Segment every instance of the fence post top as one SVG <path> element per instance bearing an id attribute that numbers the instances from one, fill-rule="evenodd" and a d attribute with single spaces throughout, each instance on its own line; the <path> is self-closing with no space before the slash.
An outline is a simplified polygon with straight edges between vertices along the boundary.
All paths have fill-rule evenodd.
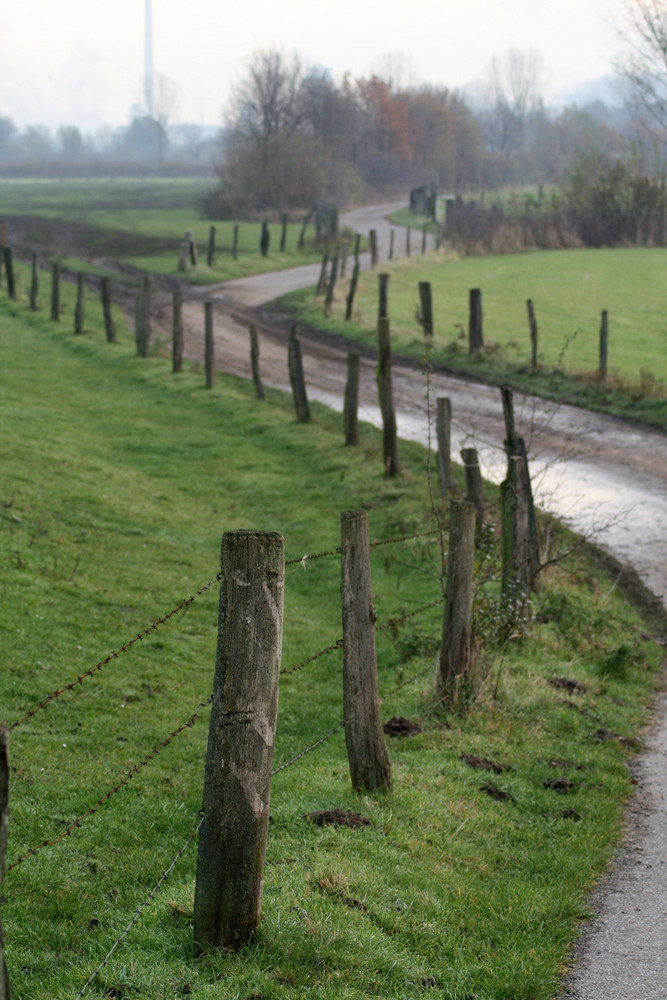
<path id="1" fill-rule="evenodd" d="M 368 511 L 364 510 L 349 510 L 347 511 L 343 511 L 340 516 L 341 523 L 368 520 Z"/>
<path id="2" fill-rule="evenodd" d="M 234 529 L 223 532 L 223 543 L 226 541 L 232 543 L 237 540 L 241 541 L 245 538 L 249 540 L 254 539 L 265 539 L 274 541 L 278 544 L 282 544 L 284 540 L 282 533 L 275 530 L 264 531 L 255 529 Z"/>

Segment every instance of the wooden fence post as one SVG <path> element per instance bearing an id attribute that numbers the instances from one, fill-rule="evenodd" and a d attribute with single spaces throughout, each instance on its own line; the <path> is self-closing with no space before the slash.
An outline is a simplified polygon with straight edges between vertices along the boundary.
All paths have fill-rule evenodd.
<path id="1" fill-rule="evenodd" d="M 183 348 L 182 298 L 182 291 L 178 289 L 173 291 L 172 300 L 172 373 L 178 373 L 182 371 Z"/>
<path id="2" fill-rule="evenodd" d="M 372 599 L 370 557 L 369 523 L 367 511 L 348 511 L 341 514 L 341 584 L 343 639 L 343 699 L 346 745 L 352 785 L 355 791 L 389 790 L 391 786 L 391 766 L 385 744 L 378 692 L 377 659 L 374 622 L 376 617 Z"/>
<path id="3" fill-rule="evenodd" d="M 254 324 L 249 325 L 251 369 L 253 382 L 257 398 L 262 401 L 265 397 L 265 394 L 261 380 L 259 366 L 259 342 L 257 329 Z"/>
<path id="4" fill-rule="evenodd" d="M 438 671 L 438 688 L 441 695 L 451 694 L 458 678 L 463 677 L 468 673 L 471 661 L 472 612 L 475 539 L 475 506 L 465 501 L 452 500 L 450 507 L 450 521 L 446 597 Z"/>
<path id="5" fill-rule="evenodd" d="M 608 310 L 603 310 L 601 314 L 601 321 L 599 337 L 599 376 L 602 382 L 606 379 L 607 373 L 607 354 L 608 332 Z"/>
<path id="6" fill-rule="evenodd" d="M 4 263 L 7 282 L 8 297 L 13 300 L 16 299 L 16 292 L 13 265 L 13 260 L 11 247 L 5 245 L 2 249 Z"/>
<path id="7" fill-rule="evenodd" d="M 109 277 L 102 277 L 101 282 L 101 299 L 106 338 L 109 343 L 115 342 L 116 338 L 116 332 L 112 312 L 111 289 Z"/>
<path id="8" fill-rule="evenodd" d="M 233 235 L 232 252 L 233 260 L 237 261 L 238 254 L 239 232 L 239 224 L 234 224 L 233 229 Z"/>
<path id="9" fill-rule="evenodd" d="M 267 257 L 270 244 L 270 233 L 267 221 L 263 221 L 261 226 L 260 245 L 260 249 L 262 256 Z"/>
<path id="10" fill-rule="evenodd" d="M 501 393 L 506 434 L 504 445 L 508 460 L 508 470 L 507 479 L 513 483 L 512 488 L 519 499 L 522 509 L 525 504 L 528 523 L 529 546 L 527 552 L 528 577 L 530 589 L 535 589 L 540 566 L 540 554 L 539 535 L 528 462 L 527 450 L 524 439 L 516 433 L 513 399 L 513 392 L 509 386 L 505 385 L 501 387 Z M 514 466 L 512 460 L 517 455 L 523 460 Z"/>
<path id="11" fill-rule="evenodd" d="M 197 266 L 198 262 L 198 256 L 196 244 L 193 231 L 189 230 L 187 235 L 188 239 L 188 246 L 191 266 Z"/>
<path id="12" fill-rule="evenodd" d="M 8 833 L 9 807 L 9 739 L 8 732 L 4 724 L 0 724 L 0 886 L 4 880 L 5 868 L 5 858 Z M 4 940 L 1 919 L 0 922 L 0 1000 L 10 1000 L 10 990 L 8 973 L 4 951 Z"/>
<path id="13" fill-rule="evenodd" d="M 411 227 L 408 226 L 406 230 L 406 257 L 410 257 L 411 251 Z"/>
<path id="14" fill-rule="evenodd" d="M 360 267 L 358 257 L 356 257 L 350 282 L 346 303 L 345 320 L 349 322 L 352 318 L 353 304 L 359 277 Z"/>
<path id="15" fill-rule="evenodd" d="M 431 286 L 430 282 L 419 281 L 418 285 L 420 300 L 420 319 L 425 338 L 429 339 L 433 337 L 433 322 L 432 301 Z"/>
<path id="16" fill-rule="evenodd" d="M 342 280 L 345 276 L 347 267 L 347 263 L 349 252 L 349 244 L 345 240 L 342 245 L 341 253 L 341 257 L 340 270 L 339 275 Z"/>
<path id="17" fill-rule="evenodd" d="M 340 248 L 336 247 L 330 270 L 329 279 L 327 284 L 324 308 L 325 315 L 329 315 L 333 301 L 335 286 L 338 275 L 339 258 Z"/>
<path id="18" fill-rule="evenodd" d="M 449 398 L 443 397 L 436 397 L 436 431 L 438 447 L 438 466 L 441 497 L 454 494 L 455 490 L 455 483 L 451 468 L 451 402 Z"/>
<path id="19" fill-rule="evenodd" d="M 369 233 L 370 256 L 371 260 L 371 268 L 373 269 L 377 266 L 378 260 L 378 249 L 377 232 L 373 228 Z"/>
<path id="20" fill-rule="evenodd" d="M 283 212 L 281 219 L 281 228 L 280 251 L 282 253 L 284 253 L 286 249 L 288 218 L 287 214 Z"/>
<path id="21" fill-rule="evenodd" d="M 60 314 L 60 267 L 58 263 L 54 263 L 52 268 L 51 287 L 51 321 L 58 321 Z"/>
<path id="22" fill-rule="evenodd" d="M 77 272 L 77 294 L 74 315 L 74 334 L 82 334 L 84 329 L 84 288 L 83 273 Z"/>
<path id="23" fill-rule="evenodd" d="M 424 224 L 422 228 L 422 237 L 421 250 L 423 256 L 426 253 L 427 235 L 427 224 Z"/>
<path id="24" fill-rule="evenodd" d="M 207 258 L 207 265 L 210 269 L 213 266 L 215 254 L 216 230 L 216 226 L 210 226 L 209 230 L 209 234 Z"/>
<path id="25" fill-rule="evenodd" d="M 392 228 L 390 232 L 390 241 L 388 258 L 390 261 L 393 260 L 394 253 L 395 235 L 395 230 Z"/>
<path id="26" fill-rule="evenodd" d="M 194 907 L 194 950 L 200 955 L 210 948 L 239 947 L 253 935 L 259 925 L 267 835 L 282 642 L 284 575 L 284 542 L 279 532 L 233 531 L 223 534 L 221 558 L 222 569 L 213 701 L 210 719 L 203 794 L 204 818 L 199 838 Z"/>
<path id="27" fill-rule="evenodd" d="M 379 293 L 378 318 L 381 319 L 386 319 L 388 316 L 388 284 L 390 275 L 386 273 L 378 273 Z"/>
<path id="28" fill-rule="evenodd" d="M 391 477 L 398 475 L 400 471 L 400 463 L 398 449 L 397 425 L 393 397 L 391 365 L 390 321 L 386 318 L 378 320 L 378 339 L 379 343 L 378 356 L 377 381 L 379 401 L 383 424 L 383 462 L 386 474 Z"/>
<path id="29" fill-rule="evenodd" d="M 215 379 L 214 339 L 213 330 L 213 301 L 205 301 L 204 305 L 205 321 L 205 384 L 208 389 L 213 388 Z"/>
<path id="30" fill-rule="evenodd" d="M 470 289 L 469 296 L 469 353 L 474 354 L 482 348 L 483 344 L 482 300 L 482 294 L 479 288 Z"/>
<path id="31" fill-rule="evenodd" d="M 144 300 L 142 316 L 144 328 L 143 333 L 146 345 L 146 353 L 148 353 L 148 346 L 150 342 L 151 334 L 151 319 L 152 297 L 152 280 L 149 275 L 145 275 L 143 279 L 143 294 Z"/>
<path id="32" fill-rule="evenodd" d="M 319 277 L 315 292 L 316 297 L 324 293 L 326 285 L 326 275 L 329 256 L 328 251 L 325 251 L 323 255 L 321 268 Z"/>
<path id="33" fill-rule="evenodd" d="M 306 423 L 311 421 L 311 416 L 307 396 L 303 368 L 301 346 L 297 334 L 297 324 L 292 324 L 288 340 L 288 369 L 298 422 Z"/>
<path id="34" fill-rule="evenodd" d="M 344 406 L 343 415 L 346 445 L 355 446 L 359 444 L 358 403 L 359 395 L 360 363 L 360 353 L 350 351 L 347 356 L 347 378 L 344 399 Z"/>
<path id="35" fill-rule="evenodd" d="M 533 301 L 529 298 L 526 302 L 530 334 L 531 348 L 531 368 L 537 369 L 538 346 L 538 328 L 535 315 Z"/>
<path id="36" fill-rule="evenodd" d="M 485 516 L 484 507 L 484 488 L 477 450 L 473 448 L 463 448 L 461 452 L 465 475 L 465 500 L 473 504 L 476 512 L 475 522 L 476 528 L 476 540 L 478 541 L 484 525 Z"/>
<path id="37" fill-rule="evenodd" d="M 361 234 L 357 233 L 355 237 L 354 254 L 355 261 L 358 262 L 359 258 L 361 241 Z"/>
<path id="38" fill-rule="evenodd" d="M 29 304 L 31 311 L 36 311 L 39 286 L 39 274 L 38 255 L 33 252 L 31 260 L 31 282 L 29 294 Z"/>
<path id="39" fill-rule="evenodd" d="M 531 556 L 530 517 L 528 498 L 524 486 L 525 481 L 524 458 L 519 454 L 512 454 L 508 460 L 508 476 L 500 485 L 502 567 L 501 572 L 501 595 L 511 609 L 513 617 L 519 613 L 529 595 L 533 585 L 533 572 Z"/>

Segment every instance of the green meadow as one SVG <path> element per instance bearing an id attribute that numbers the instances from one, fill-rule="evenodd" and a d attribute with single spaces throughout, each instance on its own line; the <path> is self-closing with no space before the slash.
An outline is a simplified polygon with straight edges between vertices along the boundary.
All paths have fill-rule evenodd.
<path id="1" fill-rule="evenodd" d="M 475 657 L 471 678 L 450 704 L 435 696 L 435 663 L 442 618 L 441 605 L 404 618 L 441 595 L 441 548 L 433 532 L 436 511 L 447 529 L 447 507 L 429 495 L 426 450 L 402 442 L 403 475 L 392 481 L 383 477 L 380 432 L 364 424 L 359 448 L 344 447 L 340 417 L 315 404 L 311 425 L 297 424 L 291 399 L 273 390 L 261 404 L 245 381 L 220 375 L 210 391 L 196 365 L 175 376 L 160 353 L 140 360 L 120 312 L 118 342 L 108 345 L 97 322 L 89 320 L 83 335 L 0 294 L 0 406 L 2 466 L 0 497 L 2 720 L 11 727 L 10 828 L 1 917 L 13 995 L 24 1000 L 62 1000 L 76 996 L 137 913 L 141 915 L 83 995 L 91 997 L 361 1000 L 370 997 L 499 1000 L 552 1000 L 581 926 L 590 916 L 589 895 L 621 837 L 624 805 L 633 791 L 627 764 L 662 679 L 665 652 L 652 638 L 663 627 L 629 602 L 595 556 L 556 524 L 549 554 L 563 557 L 545 572 L 528 620 L 508 633 L 498 597 L 499 546 L 495 490 L 488 486 L 488 532 L 478 560 L 475 600 Z M 343 733 L 336 734 L 273 778 L 262 923 L 255 939 L 243 949 L 193 958 L 192 922 L 197 845 L 190 843 L 152 902 L 147 896 L 195 828 L 201 805 L 207 710 L 55 846 L 30 849 L 63 833 L 193 714 L 212 692 L 221 533 L 238 528 L 280 529 L 291 565 L 286 568 L 283 667 L 288 670 L 341 636 L 338 562 L 334 556 L 303 562 L 301 556 L 336 549 L 341 510 L 368 509 L 373 541 L 420 536 L 371 550 L 377 625 L 403 618 L 378 633 L 379 684 L 384 718 L 406 716 L 422 730 L 410 738 L 388 739 L 394 789 L 385 795 L 356 795 L 350 788 Z M 287 761 L 339 723 L 342 710 L 340 650 L 335 650 L 282 677 L 274 765 Z M 211 588 L 131 648 L 20 723 L 50 693 L 68 684 L 212 580 Z M 335 808 L 359 811 L 372 824 L 357 830 L 314 826 L 305 814 Z M 573 691 L 552 684 L 558 676 L 576 684 Z M 501 773 L 470 765 L 478 757 Z M 74 294 L 63 289 L 69 316 Z"/>

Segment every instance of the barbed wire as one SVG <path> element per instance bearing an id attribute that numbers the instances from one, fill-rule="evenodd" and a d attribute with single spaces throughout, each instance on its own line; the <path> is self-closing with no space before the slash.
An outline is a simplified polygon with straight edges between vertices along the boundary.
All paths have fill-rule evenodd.
<path id="1" fill-rule="evenodd" d="M 13 730 L 36 714 L 61 695 L 81 684 L 88 677 L 99 671 L 106 665 L 127 651 L 136 643 L 168 621 L 175 615 L 187 607 L 208 590 L 216 581 L 220 582 L 221 576 L 220 572 L 219 574 L 169 612 L 138 633 L 129 641 L 80 675 L 72 682 L 52 692 L 38 705 L 17 720 L 8 727 L 9 731 Z"/>
<path id="2" fill-rule="evenodd" d="M 410 618 L 416 616 L 433 607 L 442 603 L 442 596 L 418 608 L 395 617 L 388 620 L 375 628 L 375 632 L 390 630 L 396 628 L 405 621 Z"/>
<path id="3" fill-rule="evenodd" d="M 382 696 L 379 700 L 381 704 L 405 687 L 413 683 L 433 670 L 433 665 L 430 664 L 416 674 L 405 680 L 401 681 L 398 685 Z"/>
<path id="4" fill-rule="evenodd" d="M 297 664 L 289 668 L 280 671 L 280 676 L 285 676 L 294 673 L 309 663 L 330 652 L 343 647 L 343 639 L 339 638 L 334 643 L 319 651 L 307 657 Z"/>
<path id="5" fill-rule="evenodd" d="M 346 722 L 342 721 L 337 725 L 309 746 L 298 753 L 293 757 L 272 770 L 272 775 L 276 774 L 290 766 L 307 754 L 322 744 L 338 732 L 344 728 Z"/>
<path id="6" fill-rule="evenodd" d="M 128 934 L 141 917 L 144 911 L 153 899 L 181 857 L 195 838 L 200 830 L 205 818 L 201 811 L 198 815 L 198 822 L 183 845 L 176 854 L 168 867 L 162 874 L 149 894 L 138 908 L 133 918 L 116 940 L 103 959 L 77 994 L 77 1000 L 83 997 L 84 993 L 107 964 L 118 946 Z"/>
<path id="7" fill-rule="evenodd" d="M 140 763 L 136 765 L 112 788 L 103 795 L 85 812 L 63 830 L 56 838 L 43 840 L 18 858 L 6 868 L 7 873 L 21 865 L 29 858 L 37 853 L 43 848 L 56 845 L 72 834 L 75 829 L 79 828 L 83 821 L 96 813 L 103 804 L 124 787 L 155 757 L 179 734 L 194 724 L 204 708 L 211 704 L 214 696 L 212 694 L 207 700 L 201 703 L 187 721 L 180 725 L 155 747 Z"/>
<path id="8" fill-rule="evenodd" d="M 370 548 L 380 546 L 398 544 L 407 541 L 423 537 L 427 537 L 438 533 L 438 529 L 434 529 L 430 531 L 397 536 L 388 539 L 370 540 Z M 285 563 L 286 567 L 291 565 L 302 564 L 304 568 L 308 562 L 324 558 L 341 554 L 341 547 L 339 546 L 333 549 L 313 554 L 305 554 L 301 557 L 289 559 Z"/>

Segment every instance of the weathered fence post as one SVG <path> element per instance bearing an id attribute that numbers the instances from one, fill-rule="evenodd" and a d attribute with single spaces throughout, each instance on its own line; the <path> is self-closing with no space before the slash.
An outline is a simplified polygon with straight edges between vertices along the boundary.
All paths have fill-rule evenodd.
<path id="1" fill-rule="evenodd" d="M 410 257 L 411 251 L 411 227 L 408 226 L 406 230 L 406 248 L 405 246 L 406 257 Z"/>
<path id="2" fill-rule="evenodd" d="M 4 724 L 0 724 L 0 886 L 4 880 L 5 868 L 5 858 L 8 833 L 9 809 L 9 739 L 8 732 Z M 10 990 L 8 973 L 4 951 L 4 942 L 1 919 L 0 922 L 0 1000 L 10 1000 Z"/>
<path id="3" fill-rule="evenodd" d="M 390 232 L 390 240 L 388 258 L 390 261 L 393 260 L 394 253 L 395 235 L 395 230 L 392 228 Z"/>
<path id="4" fill-rule="evenodd" d="M 325 251 L 323 255 L 321 268 L 319 277 L 315 292 L 316 296 L 322 295 L 326 287 L 326 276 L 329 257 L 328 251 Z"/>
<path id="5" fill-rule="evenodd" d="M 290 382 L 292 390 L 297 418 L 298 422 L 306 423 L 311 421 L 311 416 L 307 396 L 303 368 L 301 346 L 297 334 L 297 324 L 292 324 L 288 340 L 288 367 Z"/>
<path id="6" fill-rule="evenodd" d="M 7 246 L 3 246 L 2 250 L 7 282 L 8 297 L 13 300 L 16 299 L 16 292 L 13 265 L 13 259 L 11 247 Z"/>
<path id="7" fill-rule="evenodd" d="M 601 314 L 601 321 L 599 337 L 599 376 L 602 381 L 606 380 L 607 372 L 607 354 L 608 332 L 608 310 L 603 310 Z"/>
<path id="8" fill-rule="evenodd" d="M 51 285 L 51 321 L 58 321 L 60 314 L 60 267 L 58 263 L 54 263 L 52 268 Z"/>
<path id="9" fill-rule="evenodd" d="M 373 229 L 369 231 L 369 244 L 370 250 L 371 268 L 373 269 L 377 266 L 378 260 L 378 247 L 377 234 L 376 230 Z"/>
<path id="10" fill-rule="evenodd" d="M 115 324 L 113 320 L 110 279 L 107 277 L 102 277 L 101 282 L 101 299 L 106 338 L 109 343 L 115 342 L 116 338 Z"/>
<path id="11" fill-rule="evenodd" d="M 466 501 L 451 500 L 446 595 L 438 670 L 438 690 L 445 697 L 453 692 L 457 679 L 464 677 L 469 671 L 471 660 L 473 587 L 475 541 L 475 507 Z"/>
<path id="12" fill-rule="evenodd" d="M 390 325 L 388 318 L 378 320 L 378 338 L 379 344 L 378 355 L 377 382 L 380 408 L 383 422 L 383 462 L 386 474 L 391 477 L 400 474 L 400 463 L 398 449 L 397 423 L 393 398 L 391 363 Z"/>
<path id="13" fill-rule="evenodd" d="M 137 354 L 141 357 L 148 357 L 148 346 L 144 335 L 145 327 L 143 314 L 145 306 L 142 294 L 135 296 L 135 339 L 137 350 Z"/>
<path id="14" fill-rule="evenodd" d="M 357 446 L 359 442 L 358 407 L 360 368 L 360 356 L 358 352 L 348 352 L 347 359 L 347 378 L 344 399 L 343 417 L 345 434 L 345 445 Z"/>
<path id="15" fill-rule="evenodd" d="M 513 393 L 509 386 L 505 385 L 501 387 L 501 394 L 506 434 L 504 445 L 508 460 L 508 470 L 507 479 L 512 481 L 514 492 L 519 499 L 521 506 L 526 508 L 526 516 L 528 520 L 528 533 L 529 543 L 527 551 L 528 576 L 530 589 L 535 589 L 540 566 L 540 551 L 538 527 L 530 477 L 527 450 L 524 439 L 516 433 L 513 398 Z M 518 455 L 522 460 L 519 464 L 513 465 L 512 459 Z"/>
<path id="16" fill-rule="evenodd" d="M 483 345 L 482 299 L 482 294 L 479 288 L 470 289 L 469 296 L 469 353 L 473 354 L 480 350 Z"/>
<path id="17" fill-rule="evenodd" d="M 232 257 L 236 262 L 238 255 L 239 231 L 239 224 L 234 224 L 233 229 Z"/>
<path id="18" fill-rule="evenodd" d="M 77 272 L 77 294 L 74 315 L 74 334 L 82 334 L 84 329 L 84 277 L 82 272 Z"/>
<path id="19" fill-rule="evenodd" d="M 205 384 L 208 389 L 213 388 L 215 379 L 214 346 L 213 323 L 213 301 L 205 301 L 204 305 L 205 319 Z"/>
<path id="20" fill-rule="evenodd" d="M 432 298 L 430 282 L 419 281 L 418 285 L 420 300 L 420 319 L 425 338 L 431 339 L 434 333 L 433 326 Z"/>
<path id="21" fill-rule="evenodd" d="M 258 333 L 254 324 L 249 325 L 251 369 L 253 384 L 254 384 L 256 395 L 259 400 L 263 400 L 265 397 L 263 386 L 261 380 L 259 366 L 259 344 Z"/>
<path id="22" fill-rule="evenodd" d="M 538 346 L 538 328 L 535 315 L 533 301 L 529 298 L 526 302 L 530 334 L 531 348 L 531 368 L 537 369 Z"/>
<path id="23" fill-rule="evenodd" d="M 336 247 L 335 253 L 332 262 L 326 292 L 324 308 L 325 314 L 329 315 L 333 302 L 335 286 L 338 275 L 339 255 L 339 247 Z"/>
<path id="24" fill-rule="evenodd" d="M 188 245 L 190 261 L 193 266 L 197 266 L 198 262 L 198 257 L 196 244 L 193 231 L 188 231 L 187 238 L 188 236 Z"/>
<path id="25" fill-rule="evenodd" d="M 484 526 L 484 488 L 477 450 L 473 448 L 465 448 L 460 451 L 464 467 L 465 477 L 465 500 L 474 505 L 476 513 L 475 521 L 476 527 L 476 539 L 479 540 L 480 534 Z"/>
<path id="26" fill-rule="evenodd" d="M 144 327 L 143 335 L 145 340 L 147 352 L 151 336 L 151 319 L 152 297 L 152 280 L 149 275 L 145 275 L 143 279 L 143 292 L 144 302 L 142 315 Z"/>
<path id="27" fill-rule="evenodd" d="M 524 457 L 518 453 L 508 457 L 508 476 L 500 485 L 502 567 L 501 572 L 501 594 L 513 616 L 520 612 L 534 584 L 531 551 L 530 510 L 524 484 L 526 479 Z"/>
<path id="28" fill-rule="evenodd" d="M 357 233 L 355 236 L 354 252 L 353 254 L 356 262 L 358 262 L 359 258 L 361 242 L 361 234 Z"/>
<path id="29" fill-rule="evenodd" d="M 438 447 L 438 464 L 439 478 L 441 497 L 452 495 L 455 491 L 455 484 L 451 468 L 451 402 L 449 398 L 443 397 L 436 397 L 436 431 Z"/>
<path id="30" fill-rule="evenodd" d="M 216 226 L 210 226 L 209 230 L 209 234 L 207 258 L 207 265 L 210 269 L 213 266 L 215 254 L 216 230 Z"/>
<path id="31" fill-rule="evenodd" d="M 345 320 L 350 321 L 352 317 L 353 305 L 355 295 L 359 277 L 360 267 L 358 257 L 356 257 L 350 282 L 346 303 Z"/>
<path id="32" fill-rule="evenodd" d="M 36 311 L 38 307 L 37 303 L 39 286 L 39 272 L 38 255 L 33 252 L 31 259 L 31 282 L 29 294 L 29 304 L 31 311 Z"/>
<path id="33" fill-rule="evenodd" d="M 352 786 L 355 791 L 389 790 L 391 786 L 391 767 L 385 743 L 379 699 L 375 634 L 375 611 L 372 599 L 370 559 L 369 523 L 367 511 L 349 511 L 341 513 L 341 584 L 343 639 L 343 699 L 346 745 Z"/>
<path id="34" fill-rule="evenodd" d="M 421 250 L 423 256 L 426 253 L 427 237 L 427 224 L 424 224 L 422 228 L 422 237 Z"/>
<path id="35" fill-rule="evenodd" d="M 178 373 L 182 370 L 183 348 L 182 296 L 182 291 L 177 289 L 173 291 L 172 300 L 172 369 L 173 373 Z"/>
<path id="36" fill-rule="evenodd" d="M 346 275 L 347 263 L 349 252 L 349 245 L 345 240 L 342 245 L 341 252 L 341 259 L 339 275 L 342 280 Z"/>
<path id="37" fill-rule="evenodd" d="M 380 319 L 386 319 L 388 316 L 388 284 L 390 275 L 386 273 L 378 273 L 379 294 L 378 317 Z"/>
<path id="38" fill-rule="evenodd" d="M 200 829 L 194 907 L 194 943 L 198 955 L 211 948 L 239 947 L 253 935 L 259 924 L 269 816 L 270 792 L 282 641 L 284 574 L 284 541 L 278 532 L 234 531 L 223 534 L 221 558 L 222 569 L 213 701 L 209 727 L 203 795 L 204 820 Z"/>
<path id="39" fill-rule="evenodd" d="M 283 213 L 281 219 L 281 229 L 280 248 L 280 252 L 284 253 L 286 248 L 287 234 L 288 221 L 288 217 L 286 213 Z"/>
<path id="40" fill-rule="evenodd" d="M 267 257 L 270 243 L 270 233 L 267 221 L 263 221 L 261 227 L 260 244 L 260 248 L 262 256 Z"/>

